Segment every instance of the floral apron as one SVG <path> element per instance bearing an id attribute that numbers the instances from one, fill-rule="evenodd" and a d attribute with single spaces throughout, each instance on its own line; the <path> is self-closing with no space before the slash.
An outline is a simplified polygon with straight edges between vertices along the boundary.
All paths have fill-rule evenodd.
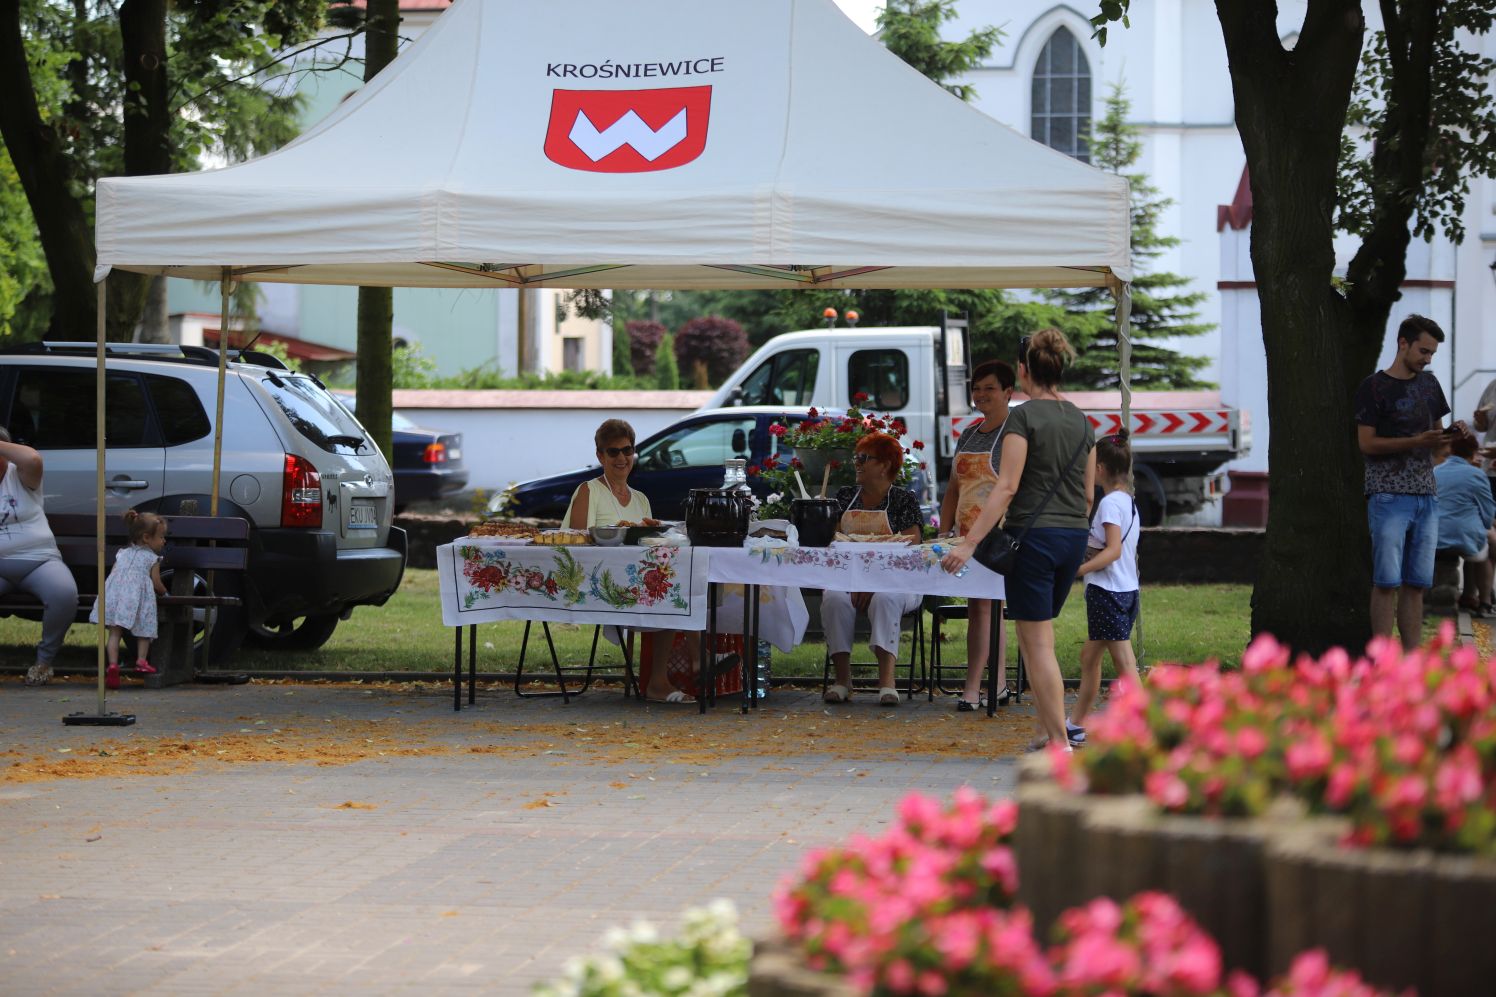
<path id="1" fill-rule="evenodd" d="M 868 510 L 856 508 L 862 492 L 859 488 L 840 520 L 840 528 L 843 533 L 856 534 L 888 535 L 893 533 L 886 510 Z"/>
<path id="2" fill-rule="evenodd" d="M 953 472 L 959 488 L 959 494 L 956 512 L 956 535 L 964 537 L 980 513 L 982 507 L 997 483 L 998 477 L 991 464 L 992 447 L 985 451 L 958 453 L 955 457 Z M 994 449 L 1001 440 L 1001 426 L 993 443 Z"/>

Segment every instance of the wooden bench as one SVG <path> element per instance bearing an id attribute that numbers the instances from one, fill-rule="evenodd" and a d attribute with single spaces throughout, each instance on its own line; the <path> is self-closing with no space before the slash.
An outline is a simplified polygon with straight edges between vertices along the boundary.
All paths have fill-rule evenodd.
<path id="1" fill-rule="evenodd" d="M 159 636 L 152 644 L 150 658 L 158 673 L 144 678 L 152 689 L 194 680 L 194 633 L 198 614 L 241 605 L 238 595 L 194 591 L 194 577 L 214 572 L 215 589 L 240 591 L 238 580 L 247 565 L 249 522 L 238 517 L 164 516 L 168 524 L 167 546 L 163 552 L 162 574 L 170 570 L 169 594 L 159 598 Z M 58 513 L 47 518 L 63 559 L 79 583 L 76 622 L 86 622 L 97 597 L 97 552 L 95 516 Z M 106 520 L 106 564 L 112 566 L 117 552 L 128 543 L 126 523 L 116 515 Z M 0 597 L 0 616 L 20 612 L 40 615 L 40 602 L 27 593 L 14 593 Z M 122 648 L 121 660 L 133 659 L 133 649 Z"/>

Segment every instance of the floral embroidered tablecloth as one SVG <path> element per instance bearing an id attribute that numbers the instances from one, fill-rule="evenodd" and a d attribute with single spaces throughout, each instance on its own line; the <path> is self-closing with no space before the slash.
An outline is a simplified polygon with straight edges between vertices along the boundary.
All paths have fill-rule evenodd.
<path id="1" fill-rule="evenodd" d="M 855 592 L 909 592 L 936 596 L 1005 599 L 1004 578 L 972 560 L 965 575 L 958 578 L 939 567 L 941 554 L 929 546 L 906 547 L 870 543 L 864 550 L 848 544 L 827 548 L 793 547 L 756 551 L 720 548 L 712 551 L 708 578 L 715 583 L 793 586 Z"/>
<path id="2" fill-rule="evenodd" d="M 480 538 L 468 538 L 436 548 L 444 626 L 456 626 L 515 619 L 687 630 L 705 630 L 708 556 L 705 549 L 685 547 L 505 546 Z"/>

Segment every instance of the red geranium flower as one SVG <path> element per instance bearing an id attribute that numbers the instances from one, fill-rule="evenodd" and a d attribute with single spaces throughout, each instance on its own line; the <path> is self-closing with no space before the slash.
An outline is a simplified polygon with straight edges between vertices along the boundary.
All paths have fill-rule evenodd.
<path id="1" fill-rule="evenodd" d="M 853 403 L 860 403 L 868 401 L 870 397 L 866 392 L 858 392 L 853 395 Z"/>
<path id="2" fill-rule="evenodd" d="M 925 446 L 923 442 L 919 440 L 915 440 L 912 444 L 913 449 L 919 450 L 923 450 Z"/>
<path id="3" fill-rule="evenodd" d="M 818 417 L 818 410 L 814 407 L 809 407 L 808 414 L 809 418 L 814 419 Z"/>
<path id="4" fill-rule="evenodd" d="M 783 437 L 787 430 L 787 429 L 783 424 L 775 423 L 769 427 L 769 434 L 777 438 L 778 437 Z"/>

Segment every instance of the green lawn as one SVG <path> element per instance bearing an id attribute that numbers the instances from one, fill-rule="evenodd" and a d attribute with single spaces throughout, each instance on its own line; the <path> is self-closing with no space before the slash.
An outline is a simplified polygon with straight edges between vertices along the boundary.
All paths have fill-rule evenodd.
<path id="1" fill-rule="evenodd" d="M 398 593 L 384 607 L 358 609 L 319 651 L 291 653 L 244 649 L 233 664 L 243 670 L 369 672 L 450 671 L 452 660 L 452 631 L 441 625 L 436 571 L 410 569 Z M 1145 586 L 1140 647 L 1146 664 L 1167 661 L 1199 662 L 1214 657 L 1230 664 L 1237 663 L 1248 639 L 1250 588 L 1231 585 Z M 522 622 L 484 625 L 479 632 L 481 670 L 510 672 L 518 659 Z M 1078 586 L 1057 624 L 1057 645 L 1065 674 L 1074 676 L 1085 635 L 1085 610 Z M 8 649 L 11 662 L 28 661 L 40 624 L 7 617 L 0 620 L 0 645 Z M 820 675 L 824 646 L 818 642 L 804 645 L 787 655 L 774 652 L 775 675 Z M 585 663 L 593 628 L 557 624 L 551 628 L 563 661 Z M 82 624 L 71 629 L 60 664 L 92 666 L 95 630 Z M 964 656 L 964 622 L 948 627 L 946 662 L 959 664 Z M 619 661 L 614 646 L 600 641 L 600 661 Z M 540 663 L 544 648 L 532 641 L 527 668 Z M 1010 660 L 1017 654 L 1010 632 Z"/>

